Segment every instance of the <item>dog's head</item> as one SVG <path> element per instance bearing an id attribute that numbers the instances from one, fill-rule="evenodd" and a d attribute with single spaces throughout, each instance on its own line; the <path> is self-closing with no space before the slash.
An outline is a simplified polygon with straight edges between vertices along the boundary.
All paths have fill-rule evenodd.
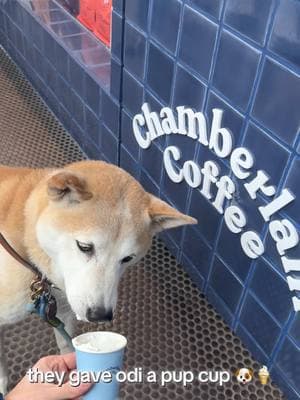
<path id="1" fill-rule="evenodd" d="M 238 370 L 237 370 L 235 374 L 237 378 L 238 382 L 239 382 L 245 385 L 251 381 L 253 377 L 253 371 L 250 369 L 246 368 L 242 368 Z"/>
<path id="2" fill-rule="evenodd" d="M 27 213 L 36 213 L 35 233 L 39 245 L 51 260 L 51 268 L 58 281 L 63 283 L 68 300 L 73 310 L 80 319 L 94 321 L 111 319 L 116 305 L 118 283 L 126 267 L 133 265 L 145 255 L 151 245 L 152 238 L 157 233 L 165 229 L 196 223 L 195 219 L 179 212 L 156 197 L 146 192 L 136 180 L 118 167 L 102 162 L 85 161 L 69 165 L 63 169 L 51 173 L 37 191 L 39 204 L 27 209 Z"/>

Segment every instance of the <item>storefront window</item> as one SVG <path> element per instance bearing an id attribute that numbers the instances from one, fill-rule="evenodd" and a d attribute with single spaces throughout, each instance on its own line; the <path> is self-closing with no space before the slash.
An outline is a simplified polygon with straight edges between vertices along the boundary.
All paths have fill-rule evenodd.
<path id="1" fill-rule="evenodd" d="M 99 39 L 107 46 L 110 47 L 111 39 L 111 22 L 112 4 L 112 0 L 56 0 L 61 6 L 78 20 L 83 25 L 88 29 Z"/>

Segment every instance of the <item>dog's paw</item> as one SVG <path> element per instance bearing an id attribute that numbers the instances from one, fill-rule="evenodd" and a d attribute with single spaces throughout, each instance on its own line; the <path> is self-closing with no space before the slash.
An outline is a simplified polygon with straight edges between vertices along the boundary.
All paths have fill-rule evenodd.
<path id="1" fill-rule="evenodd" d="M 1 392 L 4 396 L 7 392 L 8 382 L 8 378 L 6 377 L 0 377 L 0 394 Z"/>

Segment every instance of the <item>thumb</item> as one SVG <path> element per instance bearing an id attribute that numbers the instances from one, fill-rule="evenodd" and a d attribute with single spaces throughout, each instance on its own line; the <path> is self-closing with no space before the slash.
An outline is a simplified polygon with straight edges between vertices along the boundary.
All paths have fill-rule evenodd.
<path id="1" fill-rule="evenodd" d="M 76 387 L 71 385 L 70 382 L 66 383 L 60 387 L 56 387 L 55 397 L 53 397 L 53 400 L 63 400 L 76 399 L 80 397 L 88 391 L 93 385 L 93 383 L 82 383 L 78 386 Z"/>

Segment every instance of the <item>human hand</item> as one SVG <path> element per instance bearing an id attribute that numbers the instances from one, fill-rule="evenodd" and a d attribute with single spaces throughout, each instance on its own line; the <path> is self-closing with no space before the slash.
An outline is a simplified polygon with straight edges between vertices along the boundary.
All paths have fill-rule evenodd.
<path id="1" fill-rule="evenodd" d="M 14 389 L 5 396 L 5 400 L 61 400 L 78 399 L 91 388 L 92 384 L 88 383 L 80 384 L 80 386 L 76 387 L 71 386 L 69 382 L 64 383 L 61 387 L 55 384 L 45 383 L 31 383 L 27 374 L 18 384 Z M 69 353 L 71 354 L 48 356 L 42 358 L 35 364 L 33 368 L 45 373 L 49 371 L 57 372 L 60 374 L 65 373 L 67 377 L 69 373 L 76 368 L 76 364 L 75 353 Z"/>

